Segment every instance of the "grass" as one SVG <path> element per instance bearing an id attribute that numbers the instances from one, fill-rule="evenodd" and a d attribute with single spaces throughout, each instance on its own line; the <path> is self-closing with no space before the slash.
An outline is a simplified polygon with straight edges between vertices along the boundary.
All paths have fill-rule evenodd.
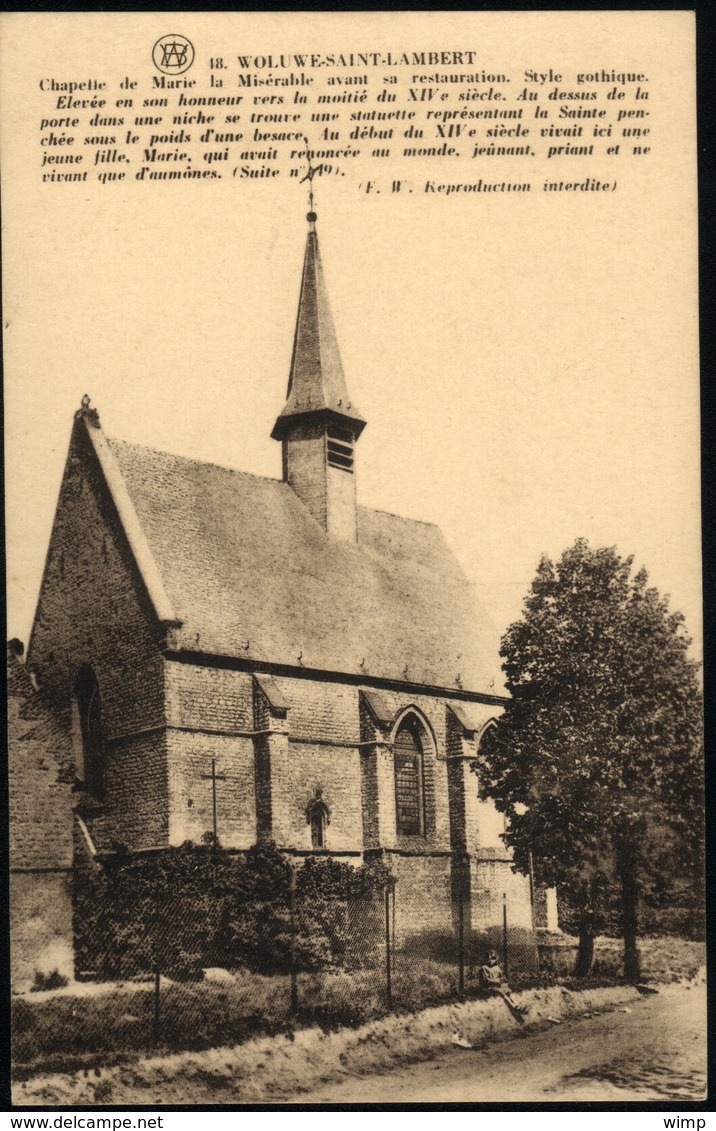
<path id="1" fill-rule="evenodd" d="M 228 980 L 174 983 L 162 978 L 158 1034 L 154 1022 L 154 988 L 151 982 L 77 988 L 14 998 L 12 1010 L 12 1053 L 17 1081 L 41 1071 L 92 1070 L 95 1065 L 132 1061 L 149 1050 L 166 1053 L 234 1046 L 258 1036 L 273 1036 L 316 1025 L 325 1032 L 341 1027 L 350 1029 L 382 1017 L 387 1011 L 385 970 L 381 969 L 350 972 L 334 970 L 318 974 L 300 974 L 298 980 L 298 1012 L 291 1014 L 291 985 L 288 976 L 264 976 L 241 971 Z M 400 955 L 392 979 L 394 1010 L 414 1011 L 457 999 L 457 971 L 455 965 Z M 549 946 L 549 966 L 540 977 L 510 975 L 515 989 L 533 985 L 548 986 L 558 980 L 575 989 L 614 985 L 621 976 L 621 940 L 603 938 L 596 940 L 594 972 L 587 981 L 571 980 L 576 941 L 564 938 L 560 945 Z M 705 945 L 680 938 L 668 937 L 640 940 L 644 980 L 669 981 L 692 977 L 705 961 Z M 474 996 L 475 980 L 469 967 L 466 972 L 467 996 Z"/>
<path id="2" fill-rule="evenodd" d="M 705 962 L 705 943 L 673 936 L 664 936 L 655 938 L 641 938 L 638 944 L 644 981 L 666 982 L 692 978 Z M 576 955 L 577 939 L 569 936 L 552 936 L 549 944 L 540 947 L 541 965 L 542 972 L 560 980 L 571 979 Z M 590 984 L 606 984 L 605 979 L 620 980 L 623 975 L 623 943 L 620 938 L 600 937 L 595 940 L 595 950 L 593 967 L 590 977 Z M 581 984 L 576 979 L 574 985 Z"/>
<path id="3" fill-rule="evenodd" d="M 516 1035 L 516 1022 L 498 998 L 450 1003 L 412 1013 L 395 1014 L 327 1035 L 315 1026 L 282 1035 L 254 1039 L 240 1045 L 193 1052 L 136 1056 L 135 1061 L 52 1075 L 38 1075 L 22 1082 L 16 1075 L 13 1098 L 17 1105 L 59 1106 L 116 1105 L 145 1106 L 158 1103 L 197 1105 L 274 1103 L 287 1096 L 295 1103 L 322 1083 L 384 1072 L 403 1065 L 427 1060 L 449 1047 L 453 1034 L 458 1031 L 475 1048 Z M 519 1002 L 528 1008 L 527 1025 L 541 1026 L 553 1018 L 577 1017 L 587 1012 L 613 1009 L 638 997 L 633 987 L 620 986 L 565 995 L 561 986 L 532 990 L 522 995 Z"/>
<path id="4" fill-rule="evenodd" d="M 172 983 L 163 978 L 160 990 L 159 1030 L 155 1032 L 155 997 L 152 983 L 107 988 L 104 993 L 48 996 L 43 1000 L 16 999 L 12 1004 L 12 1057 L 17 1065 L 36 1066 L 41 1063 L 44 1069 L 79 1068 L 108 1058 L 116 1062 L 135 1052 L 157 1047 L 167 1051 L 202 1049 L 221 1044 L 235 1044 L 261 1033 L 269 1034 L 285 1028 L 290 1003 L 288 978 L 243 975 L 233 984 L 216 984 L 208 982 Z"/>
<path id="5" fill-rule="evenodd" d="M 252 1037 L 275 1034 L 314 1025 L 327 1032 L 342 1027 L 354 1028 L 387 1013 L 385 970 L 336 971 L 298 975 L 298 1011 L 291 1014 L 291 985 L 288 976 L 263 976 L 241 971 L 229 981 L 161 982 L 159 1028 L 155 1030 L 155 996 L 152 982 L 119 985 L 83 987 L 81 991 L 14 999 L 12 1010 L 12 1052 L 17 1080 L 39 1071 L 81 1070 L 99 1063 L 120 1063 L 141 1052 L 195 1050 L 241 1043 Z M 393 1002 L 404 1010 L 414 1010 L 456 998 L 456 971 L 454 966 L 422 960 L 411 967 L 401 964 L 393 976 Z"/>
<path id="6" fill-rule="evenodd" d="M 699 968 L 705 964 L 705 946 L 702 942 L 669 936 L 654 938 L 645 938 L 639 941 L 643 980 L 648 981 L 667 982 L 693 978 Z M 622 976 L 623 944 L 621 940 L 610 938 L 599 938 L 595 950 L 594 973 Z"/>

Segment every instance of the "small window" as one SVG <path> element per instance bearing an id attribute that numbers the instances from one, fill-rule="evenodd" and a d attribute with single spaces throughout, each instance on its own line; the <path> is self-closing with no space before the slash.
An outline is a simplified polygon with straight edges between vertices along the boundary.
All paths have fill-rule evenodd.
<path id="1" fill-rule="evenodd" d="M 322 801 L 316 800 L 310 808 L 309 819 L 311 834 L 311 845 L 313 849 L 322 849 L 326 847 L 326 833 L 328 822 L 328 809 Z"/>
<path id="2" fill-rule="evenodd" d="M 394 747 L 394 761 L 396 804 L 396 828 L 399 836 L 422 836 L 424 831 L 423 751 L 416 727 L 404 723 L 396 737 Z"/>
<path id="3" fill-rule="evenodd" d="M 327 434 L 327 461 L 329 465 L 353 473 L 354 455 L 353 449 L 354 439 L 353 433 L 348 430 L 335 427 L 329 430 Z"/>

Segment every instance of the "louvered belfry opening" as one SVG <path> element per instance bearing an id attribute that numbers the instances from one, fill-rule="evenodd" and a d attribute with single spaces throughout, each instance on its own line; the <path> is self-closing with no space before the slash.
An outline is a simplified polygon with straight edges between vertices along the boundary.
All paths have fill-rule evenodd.
<path id="1" fill-rule="evenodd" d="M 326 442 L 327 461 L 329 465 L 353 473 L 354 457 L 354 435 L 350 430 L 333 426 L 328 428 Z"/>
<path id="2" fill-rule="evenodd" d="M 399 836 L 420 836 L 424 834 L 425 822 L 423 780 L 423 749 L 416 726 L 411 723 L 404 723 L 399 730 L 394 743 L 395 786 L 396 792 L 396 831 Z"/>

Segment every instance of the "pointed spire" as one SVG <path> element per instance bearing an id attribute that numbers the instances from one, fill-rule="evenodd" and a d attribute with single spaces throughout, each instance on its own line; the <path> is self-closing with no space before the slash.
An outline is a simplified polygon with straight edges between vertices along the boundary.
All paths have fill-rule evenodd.
<path id="1" fill-rule="evenodd" d="M 275 424 L 272 435 L 276 439 L 283 439 L 291 422 L 299 418 L 322 416 L 329 418 L 342 418 L 357 438 L 366 423 L 351 401 L 348 393 L 324 280 L 315 225 L 316 213 L 310 210 L 307 217 L 309 223 L 296 328 L 286 404 Z"/>

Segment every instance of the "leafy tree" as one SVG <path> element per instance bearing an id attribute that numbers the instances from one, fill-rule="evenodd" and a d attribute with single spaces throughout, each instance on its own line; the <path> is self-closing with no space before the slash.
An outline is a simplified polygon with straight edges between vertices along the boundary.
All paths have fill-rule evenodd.
<path id="1" fill-rule="evenodd" d="M 667 599 L 648 586 L 645 569 L 632 574 L 632 558 L 621 559 L 613 548 L 593 549 L 581 538 L 555 563 L 543 557 L 526 600 L 523 617 L 508 628 L 500 648 L 511 701 L 481 749 L 477 768 L 482 796 L 490 796 L 510 820 L 506 841 L 513 848 L 517 866 L 526 872 L 531 849 L 542 881 L 559 887 L 571 906 L 580 939 L 576 974 L 583 975 L 591 968 L 594 936 L 603 925 L 605 897 L 617 886 L 624 946 L 624 974 L 629 981 L 641 978 L 637 945 L 639 898 L 649 880 L 651 864 L 677 843 L 693 865 L 702 855 L 701 705 L 696 663 L 687 654 L 690 643 L 681 613 L 669 611 Z"/>

